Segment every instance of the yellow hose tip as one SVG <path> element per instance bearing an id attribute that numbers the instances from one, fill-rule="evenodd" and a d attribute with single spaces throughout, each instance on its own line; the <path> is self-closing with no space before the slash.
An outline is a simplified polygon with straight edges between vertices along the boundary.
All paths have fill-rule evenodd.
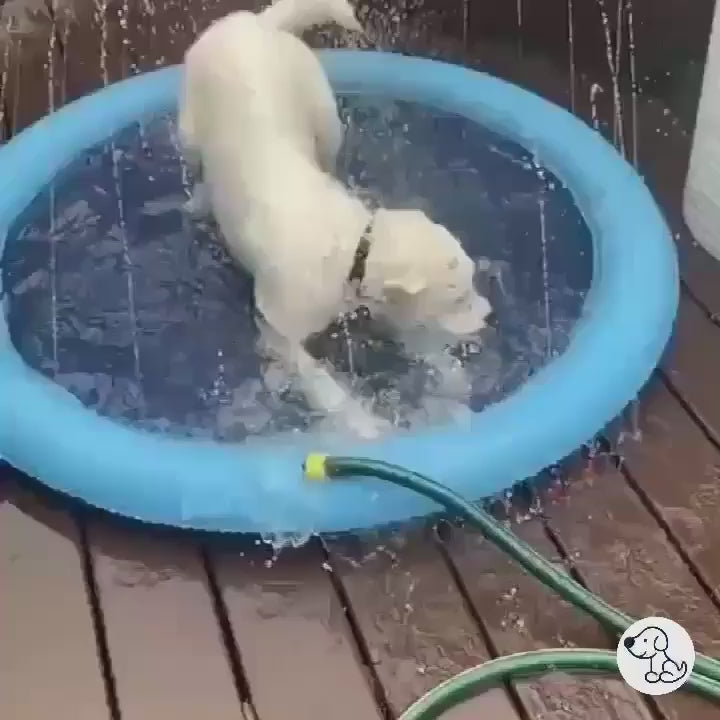
<path id="1" fill-rule="evenodd" d="M 318 453 L 309 453 L 306 457 L 303 467 L 305 476 L 306 479 L 312 481 L 324 481 L 328 479 L 326 471 L 326 455 Z"/>

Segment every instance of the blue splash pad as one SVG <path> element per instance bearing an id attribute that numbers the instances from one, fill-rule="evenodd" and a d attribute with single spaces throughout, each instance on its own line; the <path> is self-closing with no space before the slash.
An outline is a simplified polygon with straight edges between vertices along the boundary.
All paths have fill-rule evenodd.
<path id="1" fill-rule="evenodd" d="M 226 389 L 259 375 L 246 303 L 252 287 L 201 229 L 186 233 L 180 211 L 182 172 L 169 139 L 171 118 L 148 118 L 141 135 L 131 122 L 171 109 L 177 88 L 178 68 L 168 69 L 120 83 L 81 100 L 33 126 L 0 151 L 0 181 L 8 190 L 0 201 L 0 222 L 8 231 L 3 282 L 11 311 L 0 349 L 0 451 L 12 463 L 55 488 L 112 511 L 154 522 L 216 530 L 306 533 L 310 530 L 344 530 L 401 520 L 431 511 L 427 501 L 371 481 L 320 488 L 303 485 L 300 467 L 305 450 L 366 454 L 430 473 L 467 496 L 480 497 L 502 489 L 570 453 L 622 409 L 648 377 L 666 341 L 677 304 L 676 263 L 668 232 L 641 179 L 601 138 L 569 114 L 520 89 L 478 73 L 440 63 L 378 53 L 330 51 L 320 55 L 355 127 L 388 128 L 394 155 L 387 161 L 387 138 L 376 137 L 376 152 L 363 140 L 363 153 L 349 151 L 345 170 L 364 190 L 396 205 L 420 203 L 461 237 L 470 252 L 507 267 L 513 290 L 492 296 L 500 317 L 495 349 L 501 357 L 502 372 L 476 391 L 470 428 L 428 427 L 359 446 L 309 432 L 230 443 L 239 436 L 214 422 L 226 391 L 216 384 L 219 364 Z M 137 343 L 132 340 L 123 237 L 132 256 Z M 48 235 L 55 237 L 55 281 L 42 283 L 40 273 L 48 267 Z M 53 207 L 43 224 L 37 207 L 49 207 L 45 187 L 54 178 Z M 54 338 L 47 313 L 54 292 L 59 323 Z M 548 289 L 552 292 L 555 323 L 543 323 Z M 579 322 L 569 336 L 592 271 L 591 288 Z M 122 186 L 123 207 L 117 208 L 113 156 Z M 542 201 L 545 254 L 541 254 L 539 197 Z M 28 168 L 20 184 L 7 169 Z M 87 316 L 77 310 L 77 297 L 84 297 Z M 593 233 L 592 253 L 581 212 Z M 30 158 L 43 156 L 48 162 L 36 167 Z M 550 346 L 556 355 L 543 368 Z"/>

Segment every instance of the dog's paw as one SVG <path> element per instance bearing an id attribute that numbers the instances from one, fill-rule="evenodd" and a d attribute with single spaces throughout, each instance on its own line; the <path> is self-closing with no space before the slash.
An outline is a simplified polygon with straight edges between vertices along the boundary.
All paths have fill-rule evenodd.
<path id="1" fill-rule="evenodd" d="M 651 683 L 656 683 L 660 681 L 661 677 L 657 672 L 650 671 L 645 674 L 645 678 L 646 682 Z"/>

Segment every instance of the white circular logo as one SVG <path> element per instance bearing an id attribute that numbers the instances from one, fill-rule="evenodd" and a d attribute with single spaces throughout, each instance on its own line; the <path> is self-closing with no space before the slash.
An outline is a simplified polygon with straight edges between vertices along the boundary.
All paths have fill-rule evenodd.
<path id="1" fill-rule="evenodd" d="M 681 688 L 689 678 L 695 662 L 695 652 L 693 643 L 688 633 L 677 622 L 661 617 L 648 617 L 632 624 L 622 635 L 617 646 L 617 661 L 619 670 L 623 678 L 632 688 L 641 693 L 657 696 L 667 694 Z"/>

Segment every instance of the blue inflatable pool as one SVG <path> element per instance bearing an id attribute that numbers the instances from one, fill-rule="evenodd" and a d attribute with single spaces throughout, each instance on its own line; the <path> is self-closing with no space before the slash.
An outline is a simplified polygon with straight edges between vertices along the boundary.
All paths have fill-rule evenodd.
<path id="1" fill-rule="evenodd" d="M 56 379 L 58 367 L 42 370 L 19 345 L 10 319 L 20 294 L 7 272 L 3 275 L 4 319 L 0 317 L 0 456 L 52 488 L 109 511 L 153 523 L 220 531 L 304 534 L 311 531 L 343 531 L 400 521 L 433 511 L 431 504 L 417 495 L 374 481 L 313 486 L 303 482 L 302 463 L 307 451 L 370 456 L 421 471 L 466 496 L 484 497 L 533 475 L 578 448 L 624 408 L 649 377 L 670 335 L 678 300 L 678 275 L 674 246 L 664 220 L 640 177 L 601 136 L 564 110 L 528 92 L 487 75 L 444 63 L 391 54 L 342 50 L 320 53 L 334 89 L 345 98 L 373 97 L 422 106 L 436 113 L 435 126 L 457 118 L 527 150 L 532 163 L 567 187 L 573 208 L 558 210 L 558 222 L 575 212 L 587 233 L 589 253 L 584 269 L 588 282 L 567 342 L 550 354 L 548 361 L 476 408 L 469 423 L 428 426 L 361 445 L 308 432 L 234 442 L 176 435 L 117 420 L 88 406 Z M 66 289 L 56 283 L 57 247 L 69 252 L 62 228 L 52 221 L 36 234 L 16 230 L 36 199 L 81 156 L 92 166 L 92 148 L 148 117 L 173 111 L 181 69 L 168 68 L 120 82 L 75 102 L 35 124 L 0 149 L 0 236 L 4 238 L 4 258 L 37 256 L 39 235 L 54 242 L 50 274 L 32 274 L 55 305 L 64 303 Z M 123 274 L 98 259 L 86 274 L 106 272 L 107 284 Z M 102 230 L 109 243 L 118 239 L 116 226 Z M 88 186 L 77 185 L 77 208 Z M 87 249 L 76 243 L 75 255 L 87 257 Z M 54 327 L 48 342 L 57 346 L 58 329 Z M 164 366 L 144 371 L 167 376 Z M 498 156 L 505 154 L 500 141 L 492 145 Z M 158 328 L 141 328 L 149 337 Z M 59 363 L 70 363 L 61 351 Z M 127 364 L 139 361 L 129 353 Z"/>

